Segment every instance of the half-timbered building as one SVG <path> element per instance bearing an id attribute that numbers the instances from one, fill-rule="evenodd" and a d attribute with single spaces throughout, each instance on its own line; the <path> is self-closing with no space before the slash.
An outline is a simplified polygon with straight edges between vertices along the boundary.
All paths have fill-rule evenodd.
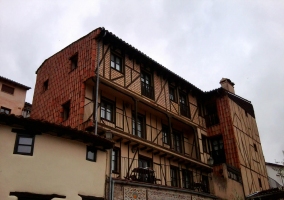
<path id="1" fill-rule="evenodd" d="M 214 199 L 218 198 L 227 199 L 243 198 L 248 194 L 268 188 L 267 175 L 260 141 L 253 109 L 251 102 L 238 96 L 234 92 L 234 85 L 230 79 L 222 79 L 220 88 L 207 92 L 201 90 L 169 70 L 104 28 L 98 28 L 44 61 L 38 69 L 31 117 L 37 119 L 43 119 L 49 122 L 84 130 L 103 136 L 111 133 L 115 146 L 109 153 L 108 160 L 109 173 L 107 173 L 105 199 Z"/>

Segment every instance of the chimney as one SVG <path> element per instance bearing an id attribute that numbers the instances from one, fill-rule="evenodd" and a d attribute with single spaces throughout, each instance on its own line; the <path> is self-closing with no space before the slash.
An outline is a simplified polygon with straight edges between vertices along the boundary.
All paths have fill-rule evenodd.
<path id="1" fill-rule="evenodd" d="M 220 82 L 222 88 L 230 92 L 235 94 L 234 87 L 235 84 L 229 79 L 227 78 L 222 78 Z"/>

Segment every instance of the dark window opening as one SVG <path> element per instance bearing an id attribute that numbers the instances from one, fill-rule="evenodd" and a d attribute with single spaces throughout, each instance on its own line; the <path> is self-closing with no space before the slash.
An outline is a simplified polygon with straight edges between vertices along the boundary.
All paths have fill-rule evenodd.
<path id="1" fill-rule="evenodd" d="M 109 121 L 114 122 L 114 103 L 108 100 L 103 99 L 101 102 L 101 118 L 105 119 Z"/>
<path id="2" fill-rule="evenodd" d="M 254 142 L 253 147 L 255 151 L 256 153 L 257 151 L 257 147 L 255 143 Z"/>
<path id="3" fill-rule="evenodd" d="M 209 138 L 203 135 L 202 136 L 202 140 L 203 152 L 205 153 L 209 153 L 210 151 L 210 144 L 208 139 Z"/>
<path id="4" fill-rule="evenodd" d="M 185 94 L 181 92 L 180 93 L 180 100 L 179 98 L 180 102 L 180 114 L 186 117 L 190 118 L 190 108 L 189 108 L 186 94 Z"/>
<path id="5" fill-rule="evenodd" d="M 169 145 L 170 143 L 170 131 L 168 126 L 164 125 L 162 125 L 162 139 L 163 143 L 164 143 Z"/>
<path id="6" fill-rule="evenodd" d="M 207 193 L 211 192 L 209 190 L 209 181 L 208 176 L 204 175 L 202 175 L 202 191 L 206 193 Z"/>
<path id="7" fill-rule="evenodd" d="M 77 68 L 78 66 L 78 54 L 77 53 L 70 58 L 71 64 L 71 71 Z"/>
<path id="8" fill-rule="evenodd" d="M 0 113 L 11 114 L 11 109 L 4 107 L 1 106 L 0 111 Z"/>
<path id="9" fill-rule="evenodd" d="M 169 96 L 170 100 L 176 102 L 177 101 L 176 90 L 173 86 L 170 86 L 169 89 Z"/>
<path id="10" fill-rule="evenodd" d="M 154 99 L 154 89 L 152 85 L 152 79 L 151 75 L 145 72 L 141 72 L 141 91 L 142 95 L 143 95 L 149 98 Z"/>
<path id="11" fill-rule="evenodd" d="M 48 79 L 44 82 L 43 87 L 43 91 L 44 91 L 48 90 L 48 86 L 49 80 Z"/>
<path id="12" fill-rule="evenodd" d="M 217 109 L 216 102 L 212 103 L 206 106 L 207 114 L 205 117 L 206 125 L 208 127 L 213 126 L 219 124 L 219 119 Z"/>
<path id="13" fill-rule="evenodd" d="M 261 189 L 262 187 L 262 183 L 260 178 L 258 178 L 259 186 Z"/>
<path id="14" fill-rule="evenodd" d="M 69 118 L 70 114 L 70 101 L 67 102 L 62 105 L 63 109 L 63 115 L 62 118 L 63 116 L 63 121 L 67 120 Z"/>
<path id="15" fill-rule="evenodd" d="M 183 188 L 189 189 L 193 189 L 193 172 L 185 169 L 184 169 L 182 171 L 182 184 Z"/>
<path id="16" fill-rule="evenodd" d="M 227 164 L 228 178 L 229 178 L 238 182 L 242 183 L 241 172 L 240 170 L 234 167 Z"/>
<path id="17" fill-rule="evenodd" d="M 9 86 L 4 84 L 2 84 L 2 86 L 1 91 L 7 93 L 14 95 L 12 94 L 14 94 L 14 90 L 15 88 Z"/>
<path id="18" fill-rule="evenodd" d="M 198 110 L 199 116 L 204 117 L 206 114 L 206 110 L 203 102 L 199 101 L 197 102 L 198 108 Z"/>
<path id="19" fill-rule="evenodd" d="M 94 162 L 96 162 L 97 154 L 97 150 L 92 146 L 87 146 L 86 156 L 86 160 Z"/>
<path id="20" fill-rule="evenodd" d="M 139 155 L 138 166 L 138 167 L 143 168 L 152 168 L 153 164 L 153 162 L 151 158 L 149 158 Z"/>
<path id="21" fill-rule="evenodd" d="M 31 135 L 17 134 L 14 149 L 14 154 L 28 155 L 32 156 L 33 154 L 34 140 L 34 136 Z"/>
<path id="22" fill-rule="evenodd" d="M 171 186 L 178 187 L 179 187 L 179 171 L 177 167 L 175 167 L 171 166 L 170 169 L 171 185 Z"/>
<path id="23" fill-rule="evenodd" d="M 118 56 L 112 53 L 111 56 L 111 68 L 112 68 L 120 72 L 122 72 L 122 61 L 121 57 Z"/>
<path id="24" fill-rule="evenodd" d="M 225 154 L 223 141 L 222 136 L 217 136 L 219 137 L 215 137 L 211 139 L 212 152 L 212 156 L 214 161 L 214 164 L 218 164 L 225 163 L 226 161 L 226 159 Z"/>
<path id="25" fill-rule="evenodd" d="M 172 133 L 173 144 L 174 150 L 180 153 L 182 153 L 182 141 L 183 143 L 182 139 L 182 135 L 181 137 L 182 134 L 179 132 L 174 130 Z"/>
<path id="26" fill-rule="evenodd" d="M 137 118 L 137 122 L 136 124 L 135 115 L 133 115 L 132 124 L 132 134 L 137 136 L 141 138 L 146 138 L 145 135 L 145 117 L 141 115 L 138 115 Z M 137 133 L 136 130 L 136 125 L 137 127 Z"/>
<path id="27" fill-rule="evenodd" d="M 120 154 L 120 150 L 116 148 L 115 147 L 112 151 L 112 172 L 118 174 L 119 174 L 120 169 L 119 165 L 120 167 L 119 162 Z"/>

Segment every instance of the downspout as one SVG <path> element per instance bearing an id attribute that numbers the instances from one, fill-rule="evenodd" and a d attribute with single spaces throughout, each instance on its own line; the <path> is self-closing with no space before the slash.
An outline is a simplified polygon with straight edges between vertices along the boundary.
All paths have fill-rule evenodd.
<path id="1" fill-rule="evenodd" d="M 95 101 L 94 112 L 93 112 L 95 115 L 95 127 L 94 134 L 97 135 L 97 123 L 98 125 L 97 121 L 98 115 L 97 117 L 98 107 L 98 98 L 99 82 L 99 75 L 100 59 L 99 60 L 100 52 L 100 41 L 105 37 L 106 33 L 106 32 L 103 28 L 102 31 L 104 31 L 104 35 L 97 40 L 97 62 L 96 75 L 97 73 L 96 80 L 96 88 Z"/>

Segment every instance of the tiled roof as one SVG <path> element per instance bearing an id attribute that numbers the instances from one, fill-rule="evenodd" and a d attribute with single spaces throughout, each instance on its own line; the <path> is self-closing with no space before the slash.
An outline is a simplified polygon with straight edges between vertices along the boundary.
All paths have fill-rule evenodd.
<path id="1" fill-rule="evenodd" d="M 113 147 L 114 143 L 112 141 L 86 131 L 83 131 L 69 127 L 70 126 L 65 126 L 58 124 L 51 123 L 43 120 L 39 120 L 30 118 L 25 118 L 22 116 L 18 116 L 11 114 L 0 113 L 0 124 L 4 124 L 4 125 L 16 127 L 20 129 L 26 130 L 33 134 L 39 134 L 43 133 L 55 135 L 68 139 L 77 140 L 81 142 L 86 143 L 92 144 L 96 146 L 100 146 L 104 148 L 105 149 L 109 149 Z"/>
<path id="2" fill-rule="evenodd" d="M 0 76 L 0 81 L 1 81 L 14 85 L 24 89 L 27 90 L 32 89 L 29 87 L 24 85 L 9 79 L 4 77 Z"/>

